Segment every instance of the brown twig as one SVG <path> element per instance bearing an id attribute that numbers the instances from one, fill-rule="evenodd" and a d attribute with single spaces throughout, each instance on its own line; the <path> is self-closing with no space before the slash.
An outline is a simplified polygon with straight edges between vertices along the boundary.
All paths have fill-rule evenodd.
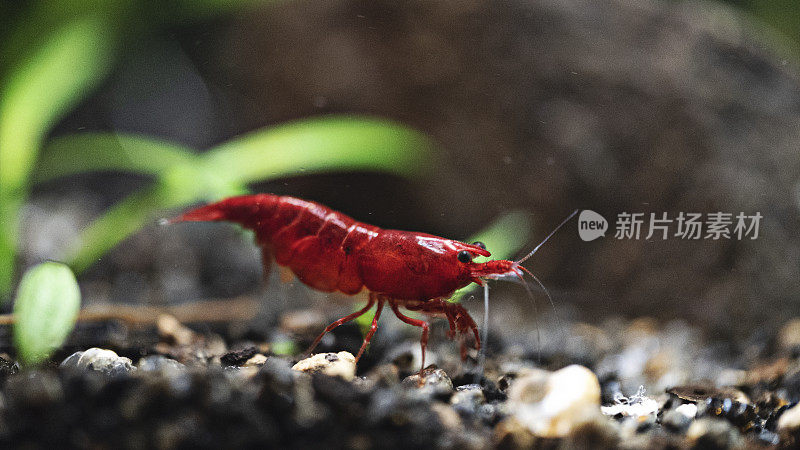
<path id="1" fill-rule="evenodd" d="M 180 323 L 246 321 L 255 317 L 259 309 L 259 301 L 251 297 L 239 297 L 233 299 L 201 301 L 178 305 L 162 306 L 140 305 L 124 305 L 104 303 L 94 304 L 85 307 L 80 310 L 77 321 L 82 322 L 113 321 L 122 321 L 133 327 L 142 327 L 155 324 L 158 317 L 163 314 L 173 315 Z M 13 314 L 0 315 L 0 325 L 11 325 L 15 322 Z"/>

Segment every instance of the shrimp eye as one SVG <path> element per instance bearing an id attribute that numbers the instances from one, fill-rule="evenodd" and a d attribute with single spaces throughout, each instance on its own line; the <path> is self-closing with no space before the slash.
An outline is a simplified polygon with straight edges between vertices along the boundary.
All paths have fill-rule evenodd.
<path id="1" fill-rule="evenodd" d="M 472 245 L 479 247 L 484 250 L 486 250 L 486 246 L 483 242 L 479 241 L 475 241 L 477 242 L 472 243 Z"/>
<path id="2" fill-rule="evenodd" d="M 470 252 L 466 250 L 463 250 L 458 252 L 457 257 L 458 261 L 465 263 L 471 262 L 472 258 L 472 256 Z"/>

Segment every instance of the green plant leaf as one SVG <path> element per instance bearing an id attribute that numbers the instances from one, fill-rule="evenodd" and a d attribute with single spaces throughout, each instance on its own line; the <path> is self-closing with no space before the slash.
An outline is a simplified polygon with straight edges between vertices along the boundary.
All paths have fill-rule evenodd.
<path id="1" fill-rule="evenodd" d="M 87 172 L 108 170 L 148 174 L 158 177 L 157 182 L 151 187 L 131 195 L 107 211 L 85 229 L 78 240 L 72 244 L 67 253 L 67 259 L 71 267 L 78 272 L 85 270 L 112 248 L 131 234 L 155 220 L 164 210 L 185 205 L 201 200 L 216 199 L 224 196 L 246 193 L 246 188 L 241 185 L 232 185 L 219 178 L 216 171 L 209 170 L 204 172 L 197 155 L 187 148 L 174 144 L 144 137 L 111 133 L 86 133 L 57 138 L 47 144 L 35 176 L 35 181 L 44 181 L 62 176 Z"/>
<path id="2" fill-rule="evenodd" d="M 299 350 L 295 342 L 286 339 L 284 340 L 277 340 L 270 343 L 270 353 L 277 355 L 292 355 L 296 354 Z"/>
<path id="3" fill-rule="evenodd" d="M 772 50 L 787 55 L 790 51 L 796 65 L 800 56 L 800 4 L 795 0 L 774 0 L 770 1 L 746 0 L 739 5 L 769 26 L 755 29 L 764 36 L 766 41 L 772 45 Z"/>
<path id="4" fill-rule="evenodd" d="M 304 173 L 339 170 L 369 170 L 384 171 L 406 176 L 422 175 L 430 169 L 429 159 L 432 142 L 422 134 L 409 128 L 390 121 L 366 118 L 331 116 L 304 120 L 251 133 L 224 144 L 205 155 L 206 165 L 232 181 L 248 183 Z"/>
<path id="5" fill-rule="evenodd" d="M 72 243 L 67 252 L 67 262 L 78 274 L 92 265 L 104 254 L 134 232 L 156 219 L 155 212 L 175 205 L 164 199 L 161 191 L 155 188 L 149 188 L 132 194 L 118 203 L 89 225 L 81 234 L 77 241 Z"/>
<path id="6" fill-rule="evenodd" d="M 41 182 L 64 176 L 97 171 L 113 171 L 137 173 L 158 176 L 180 165 L 188 165 L 197 160 L 197 156 L 191 149 L 172 143 L 141 136 L 111 133 L 84 133 L 55 138 L 45 145 L 34 174 L 34 182 Z"/>
<path id="7" fill-rule="evenodd" d="M 499 217 L 486 228 L 471 236 L 466 242 L 474 242 L 478 241 L 483 242 L 492 254 L 491 259 L 508 259 L 521 250 L 526 244 L 531 235 L 531 221 L 528 213 L 520 210 L 515 210 L 506 213 Z M 489 258 L 479 257 L 475 261 L 480 262 Z"/>
<path id="8" fill-rule="evenodd" d="M 13 340 L 19 356 L 23 363 L 34 365 L 46 360 L 54 350 L 60 347 L 73 329 L 80 307 L 81 296 L 77 282 L 71 270 L 63 264 L 52 262 L 47 262 L 38 265 L 27 271 L 21 280 L 14 305 L 14 313 Z"/>
<path id="9" fill-rule="evenodd" d="M 19 222 L 19 209 L 27 196 L 30 174 L 43 138 L 55 122 L 107 73 L 110 65 L 114 37 L 109 23 L 97 16 L 89 16 L 70 21 L 52 32 L 44 44 L 7 74 L 8 78 L 0 88 L 0 296 L 10 290 L 12 281 Z"/>
<path id="10" fill-rule="evenodd" d="M 173 181 L 173 185 L 163 181 L 151 187 L 135 193 L 118 203 L 89 225 L 81 234 L 77 241 L 73 243 L 67 253 L 68 264 L 79 273 L 91 266 L 102 256 L 123 240 L 146 225 L 155 223 L 164 211 L 196 202 L 200 200 L 209 200 L 209 191 L 196 184 L 199 179 L 183 175 L 187 178 L 169 177 L 165 179 Z M 215 199 L 245 193 L 247 189 L 242 186 L 229 186 L 224 189 L 218 186 L 210 198 Z M 181 179 L 177 183 L 174 179 Z"/>

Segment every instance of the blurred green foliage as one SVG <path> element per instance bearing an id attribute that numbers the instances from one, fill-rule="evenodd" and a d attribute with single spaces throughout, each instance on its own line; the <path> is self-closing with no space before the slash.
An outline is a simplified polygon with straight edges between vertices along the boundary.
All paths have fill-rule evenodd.
<path id="1" fill-rule="evenodd" d="M 104 79 L 120 55 L 125 43 L 148 33 L 158 33 L 167 25 L 205 19 L 232 12 L 257 2 L 253 0 L 217 0 L 158 2 L 141 2 L 134 0 L 41 0 L 32 2 L 3 2 L 0 6 L 0 299 L 6 298 L 12 286 L 19 227 L 19 214 L 30 188 L 32 171 L 42 144 L 52 127 L 83 99 Z"/>
<path id="2" fill-rule="evenodd" d="M 779 52 L 785 49 L 786 56 L 793 56 L 796 62 L 800 60 L 800 1 L 796 0 L 723 0 L 721 1 L 740 8 L 748 13 L 758 21 L 769 28 L 767 35 L 771 38 L 773 45 L 779 47 Z"/>
<path id="3" fill-rule="evenodd" d="M 61 346 L 74 327 L 80 307 L 81 296 L 76 279 L 69 267 L 56 262 L 46 262 L 29 269 L 22 278 L 14 305 L 14 315 L 13 338 L 15 347 L 22 362 L 26 364 L 34 365 L 46 360 L 54 351 Z"/>
<path id="4" fill-rule="evenodd" d="M 0 228 L 0 296 L 8 292 L 11 286 L 13 274 L 12 270 L 19 228 L 19 211 L 24 202 L 30 187 L 29 178 L 39 149 L 49 130 L 59 118 L 82 98 L 86 90 L 98 82 L 108 71 L 112 44 L 105 32 L 109 26 L 95 17 L 83 17 L 65 23 L 55 28 L 53 32 L 25 58 L 17 58 L 18 64 L 14 67 L 3 67 L 2 72 L 5 76 L 0 87 Z"/>
<path id="5" fill-rule="evenodd" d="M 749 0 L 747 4 L 747 9 L 764 22 L 772 27 L 781 33 L 787 38 L 786 45 L 790 47 L 796 57 L 800 57 L 800 3 L 796 0 Z"/>
<path id="6" fill-rule="evenodd" d="M 90 133 L 53 139 L 41 156 L 40 152 L 52 127 L 83 99 L 107 76 L 127 44 L 171 25 L 214 18 L 260 2 L 252 0 L 180 0 L 167 3 L 126 0 L 47 0 L 33 3 L 4 5 L 0 20 L 0 218 L 0 298 L 5 298 L 12 286 L 21 212 L 32 183 L 62 176 L 95 171 L 123 171 L 154 176 L 155 182 L 145 190 L 132 194 L 92 223 L 69 249 L 68 262 L 77 272 L 88 267 L 109 249 L 168 209 L 247 192 L 247 183 L 300 173 L 335 170 L 380 170 L 410 176 L 422 173 L 430 144 L 424 136 L 391 122 L 352 117 L 333 117 L 308 120 L 248 134 L 202 154 L 179 145 L 138 136 Z"/>
<path id="7" fill-rule="evenodd" d="M 269 350 L 270 353 L 276 355 L 282 355 L 289 356 L 297 354 L 300 350 L 298 349 L 297 345 L 294 341 L 287 339 L 280 339 L 282 340 L 277 340 L 270 343 Z"/>

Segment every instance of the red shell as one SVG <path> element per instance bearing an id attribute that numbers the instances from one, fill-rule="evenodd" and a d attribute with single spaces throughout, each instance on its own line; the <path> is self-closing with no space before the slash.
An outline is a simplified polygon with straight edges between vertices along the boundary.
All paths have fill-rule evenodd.
<path id="1" fill-rule="evenodd" d="M 230 198 L 188 212 L 175 221 L 231 221 L 255 231 L 257 242 L 264 251 L 264 265 L 270 264 L 269 255 L 273 256 L 279 265 L 288 266 L 302 282 L 318 290 L 329 292 L 338 290 L 352 295 L 366 287 L 369 291 L 398 300 L 427 300 L 446 296 L 471 282 L 470 263 L 459 262 L 456 254 L 465 249 L 474 255 L 489 256 L 489 252 L 480 247 L 427 234 L 395 230 L 386 230 L 360 222 L 317 203 L 292 197 L 267 194 L 258 194 Z"/>

